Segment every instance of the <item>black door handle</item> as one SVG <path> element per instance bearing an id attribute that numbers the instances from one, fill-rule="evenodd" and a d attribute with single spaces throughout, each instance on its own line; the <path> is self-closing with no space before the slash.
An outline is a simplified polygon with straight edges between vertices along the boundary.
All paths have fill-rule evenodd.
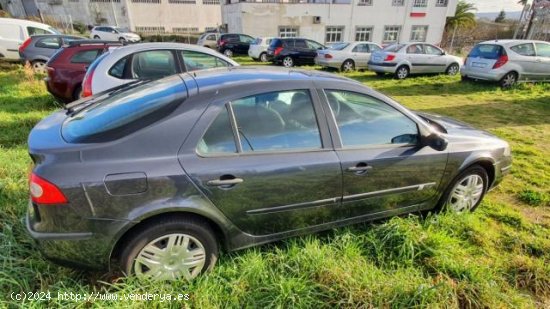
<path id="1" fill-rule="evenodd" d="M 359 175 L 365 174 L 368 170 L 372 169 L 373 167 L 363 162 L 361 162 L 356 165 L 356 166 L 349 167 L 348 166 L 347 171 L 352 172 Z"/>
<path id="2" fill-rule="evenodd" d="M 211 180 L 207 182 L 207 185 L 212 186 L 231 186 L 242 183 L 244 180 L 240 178 L 233 178 L 229 179 L 219 179 Z"/>

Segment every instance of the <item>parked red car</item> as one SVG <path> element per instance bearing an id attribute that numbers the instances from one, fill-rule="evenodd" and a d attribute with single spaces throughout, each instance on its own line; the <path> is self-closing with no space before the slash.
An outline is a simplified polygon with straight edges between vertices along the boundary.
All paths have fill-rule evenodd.
<path id="1" fill-rule="evenodd" d="M 122 46 L 119 42 L 93 40 L 71 41 L 68 45 L 62 48 L 50 58 L 46 65 L 47 75 L 45 79 L 48 91 L 55 97 L 62 102 L 67 103 L 80 98 L 81 88 L 82 82 L 88 66 L 99 56 L 111 46 Z"/>

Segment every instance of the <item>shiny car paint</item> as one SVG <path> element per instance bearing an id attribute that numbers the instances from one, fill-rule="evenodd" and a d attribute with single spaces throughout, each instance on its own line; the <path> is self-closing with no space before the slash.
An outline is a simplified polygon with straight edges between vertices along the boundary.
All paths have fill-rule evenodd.
<path id="1" fill-rule="evenodd" d="M 160 119 L 142 124 L 116 138 L 107 138 L 93 142 L 68 143 L 60 133 L 73 116 L 69 111 L 58 111 L 38 123 L 31 132 L 28 141 L 29 151 L 34 163 L 33 173 L 57 185 L 70 203 L 49 206 L 30 202 L 26 220 L 27 228 L 46 256 L 56 261 L 90 268 L 106 268 L 119 249 L 121 239 L 146 222 L 152 222 L 160 216 L 172 216 L 176 213 L 202 217 L 217 231 L 218 240 L 226 250 L 235 250 L 302 234 L 315 232 L 353 223 L 435 208 L 445 189 L 459 173 L 473 164 L 479 164 L 487 170 L 491 188 L 497 185 L 509 169 L 511 162 L 508 143 L 488 133 L 444 117 L 414 113 L 389 98 L 352 80 L 321 72 L 240 67 L 202 71 L 171 76 L 157 82 L 159 87 L 184 89 L 173 99 L 180 103 Z M 310 92 L 322 143 L 321 149 L 306 151 L 240 153 L 207 156 L 197 153 L 197 144 L 212 122 L 228 102 L 252 95 L 294 89 L 306 89 Z M 382 101 L 415 122 L 420 136 L 439 135 L 449 141 L 446 150 L 438 151 L 422 144 L 408 145 L 385 145 L 366 147 L 344 147 L 325 93 L 325 89 L 336 89 L 363 94 Z M 208 183 L 227 174 L 236 174 L 245 181 L 232 187 L 212 186 Z M 103 93 L 79 102 L 85 105 L 96 104 L 113 94 Z M 373 166 L 367 176 L 352 169 L 359 162 L 367 162 Z M 130 85 L 114 92 L 131 96 L 138 87 Z"/>
<path id="2" fill-rule="evenodd" d="M 378 44 L 370 42 L 358 42 L 347 43 L 346 47 L 338 50 L 330 48 L 321 50 L 317 52 L 317 56 L 315 58 L 315 63 L 320 66 L 333 68 L 342 69 L 345 61 L 353 61 L 354 67 L 356 69 L 366 69 L 372 53 L 373 52 L 383 49 Z"/>

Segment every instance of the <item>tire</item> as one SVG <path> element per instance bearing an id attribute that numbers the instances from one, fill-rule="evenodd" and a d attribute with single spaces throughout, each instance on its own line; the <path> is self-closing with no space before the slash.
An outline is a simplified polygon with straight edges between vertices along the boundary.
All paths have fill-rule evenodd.
<path id="1" fill-rule="evenodd" d="M 445 72 L 448 75 L 453 76 L 459 73 L 460 69 L 460 66 L 456 63 L 451 63 L 447 68 Z"/>
<path id="2" fill-rule="evenodd" d="M 92 38 L 96 39 L 100 39 L 101 38 L 97 35 L 93 35 L 95 36 Z"/>
<path id="3" fill-rule="evenodd" d="M 409 68 L 405 65 L 401 65 L 403 66 L 398 67 L 395 73 L 395 77 L 398 79 L 402 80 L 405 79 L 409 76 L 410 72 Z"/>
<path id="4" fill-rule="evenodd" d="M 453 179 L 449 186 L 444 193 L 437 207 L 437 210 L 445 210 L 457 212 L 461 212 L 468 211 L 473 212 L 479 205 L 487 192 L 489 179 L 487 172 L 484 168 L 478 165 L 474 165 L 466 169 Z M 463 196 L 469 200 L 463 204 L 460 203 L 458 197 L 460 196 L 459 192 L 463 192 Z M 469 185 L 468 179 L 476 179 L 475 186 L 464 188 L 465 183 L 468 187 Z"/>
<path id="5" fill-rule="evenodd" d="M 34 72 L 34 73 L 39 74 L 45 74 L 46 72 L 46 61 L 36 60 L 31 63 L 31 65 Z"/>
<path id="6" fill-rule="evenodd" d="M 223 52 L 224 54 L 224 55 L 230 58 L 233 57 L 233 51 L 229 49 L 227 49 Z"/>
<path id="7" fill-rule="evenodd" d="M 73 94 L 73 100 L 75 101 L 81 98 L 82 87 L 80 86 L 78 86 L 74 89 Z"/>
<path id="8" fill-rule="evenodd" d="M 384 72 L 375 72 L 375 73 L 378 77 L 382 77 L 386 75 L 385 74 Z"/>
<path id="9" fill-rule="evenodd" d="M 506 89 L 510 88 L 516 84 L 518 79 L 518 77 L 517 73 L 513 72 L 508 72 L 508 73 L 504 75 L 504 76 L 499 82 L 501 88 Z"/>
<path id="10" fill-rule="evenodd" d="M 122 37 L 120 37 L 118 41 L 122 44 L 125 44 L 126 43 L 126 39 Z"/>
<path id="11" fill-rule="evenodd" d="M 353 60 L 349 59 L 348 59 L 344 61 L 341 66 L 341 71 L 344 72 L 350 72 L 355 71 L 355 64 Z"/>
<path id="12" fill-rule="evenodd" d="M 260 54 L 259 60 L 262 62 L 268 62 L 267 54 L 264 52 Z"/>
<path id="13" fill-rule="evenodd" d="M 289 68 L 294 66 L 294 62 L 292 57 L 288 56 L 286 56 L 283 60 L 282 62 L 283 66 Z"/>
<path id="14" fill-rule="evenodd" d="M 208 270 L 212 269 L 217 261 L 218 253 L 218 244 L 211 228 L 208 223 L 199 219 L 180 217 L 175 216 L 147 224 L 133 234 L 131 238 L 121 245 L 122 251 L 120 257 L 120 267 L 127 276 L 135 276 L 139 279 L 151 279 L 155 281 L 164 281 L 185 279 L 189 281 Z M 147 260 L 157 262 L 148 264 L 150 266 L 156 266 L 157 270 L 153 267 L 147 268 Z M 161 254 L 171 248 L 169 255 Z M 183 265 L 182 260 L 192 265 Z M 137 260 L 141 255 L 141 263 Z"/>

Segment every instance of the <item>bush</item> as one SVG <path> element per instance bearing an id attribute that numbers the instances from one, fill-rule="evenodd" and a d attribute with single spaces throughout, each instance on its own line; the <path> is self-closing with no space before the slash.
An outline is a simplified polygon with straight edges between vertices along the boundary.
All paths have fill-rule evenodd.
<path id="1" fill-rule="evenodd" d="M 143 42 L 173 42 L 184 43 L 195 44 L 198 40 L 199 34 L 180 35 L 174 34 L 152 34 L 154 35 L 146 34 L 140 34 Z"/>
<path id="2" fill-rule="evenodd" d="M 86 25 L 84 23 L 80 22 L 77 22 L 73 23 L 73 29 L 78 32 L 82 34 L 84 34 L 88 29 Z"/>

